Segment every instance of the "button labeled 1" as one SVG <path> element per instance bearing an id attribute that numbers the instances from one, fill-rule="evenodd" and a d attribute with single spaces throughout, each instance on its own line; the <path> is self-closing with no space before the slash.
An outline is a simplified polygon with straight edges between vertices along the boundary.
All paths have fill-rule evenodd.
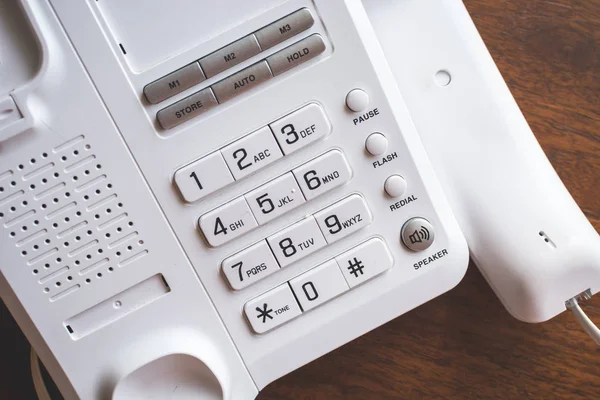
<path id="1" fill-rule="evenodd" d="M 298 182 L 307 200 L 310 200 L 320 195 L 344 184 L 350 180 L 352 176 L 352 172 L 344 155 L 338 150 L 333 150 L 297 168 L 292 171 Z"/>
<path id="2" fill-rule="evenodd" d="M 215 152 L 177 171 L 174 176 L 174 180 L 186 202 L 194 202 L 233 182 L 234 180 L 223 158 L 219 152 Z"/>
<path id="3" fill-rule="evenodd" d="M 286 283 L 252 300 L 245 304 L 244 309 L 245 314 L 253 329 L 257 333 L 262 334 L 296 317 L 302 313 L 291 289 Z"/>
<path id="4" fill-rule="evenodd" d="M 256 219 L 260 225 L 264 224 L 305 203 L 304 197 L 293 175 L 288 173 L 260 187 L 245 195 L 247 201 Z"/>
<path id="5" fill-rule="evenodd" d="M 312 309 L 332 299 L 350 289 L 349 288 L 334 259 L 305 273 L 293 279 L 289 282 L 294 292 L 304 311 Z"/>
<path id="6" fill-rule="evenodd" d="M 314 104 L 310 104 L 295 112 L 284 117 L 274 122 L 269 125 L 275 136 L 284 154 L 288 155 L 304 147 L 309 144 L 326 136 L 331 132 L 331 126 L 321 106 Z"/>
<path id="7" fill-rule="evenodd" d="M 364 199 L 360 195 L 355 194 L 313 215 L 314 216 L 324 236 L 329 244 L 333 243 L 369 225 L 372 221 L 372 217 Z"/>
<path id="8" fill-rule="evenodd" d="M 258 226 L 244 198 L 240 197 L 200 217 L 199 224 L 204 235 L 211 246 L 216 247 L 228 242 L 248 232 Z"/>
<path id="9" fill-rule="evenodd" d="M 314 218 L 311 216 L 267 238 L 269 244 L 279 263 L 282 268 L 291 264 L 296 261 L 313 253 L 326 245 L 326 242 Z"/>
<path id="10" fill-rule="evenodd" d="M 225 160 L 236 180 L 240 180 L 246 176 L 253 173 L 262 168 L 283 157 L 278 145 L 268 127 L 265 127 L 235 142 L 221 150 L 221 152 Z"/>
<path id="11" fill-rule="evenodd" d="M 230 284 L 234 290 L 240 290 L 262 279 L 279 270 L 279 266 L 272 253 L 266 241 L 262 241 L 224 260 L 222 264 L 222 269 Z"/>
<path id="12" fill-rule="evenodd" d="M 349 286 L 352 288 L 390 269 L 393 265 L 393 259 L 385 243 L 380 239 L 374 238 L 347 252 L 335 258 Z"/>

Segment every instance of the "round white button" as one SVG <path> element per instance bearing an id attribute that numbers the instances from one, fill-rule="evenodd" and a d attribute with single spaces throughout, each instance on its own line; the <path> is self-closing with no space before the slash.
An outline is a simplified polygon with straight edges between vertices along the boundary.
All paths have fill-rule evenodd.
<path id="1" fill-rule="evenodd" d="M 387 150 L 388 142 L 387 138 L 383 134 L 379 133 L 372 133 L 367 139 L 365 145 L 367 151 L 371 154 L 375 156 L 381 155 Z"/>
<path id="2" fill-rule="evenodd" d="M 399 197 L 401 196 L 406 192 L 407 184 L 404 178 L 398 175 L 391 176 L 385 181 L 384 188 L 387 194 L 392 197 Z"/>
<path id="3" fill-rule="evenodd" d="M 370 100 L 368 94 L 364 91 L 360 89 L 354 89 L 347 94 L 346 100 L 346 104 L 349 109 L 355 112 L 359 112 L 363 111 L 368 107 Z"/>

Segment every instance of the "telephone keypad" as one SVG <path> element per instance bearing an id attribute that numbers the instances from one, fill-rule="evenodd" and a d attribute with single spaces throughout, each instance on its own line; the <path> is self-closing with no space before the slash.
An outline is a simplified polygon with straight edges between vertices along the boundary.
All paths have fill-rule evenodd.
<path id="1" fill-rule="evenodd" d="M 216 247 L 228 242 L 252 230 L 258 225 L 245 199 L 240 197 L 200 217 L 199 224 L 207 240 L 211 246 Z"/>
<path id="2" fill-rule="evenodd" d="M 221 152 L 228 166 L 237 181 L 274 162 L 283 157 L 283 155 L 277 143 L 268 127 L 263 127 L 257 131 L 240 139 L 228 146 L 222 149 Z"/>
<path id="3" fill-rule="evenodd" d="M 378 238 L 372 238 L 363 243 L 331 260 L 325 262 L 258 297 L 247 302 L 244 307 L 244 312 L 254 331 L 260 335 L 322 304 L 391 269 L 394 263 L 393 257 L 384 241 Z"/>
<path id="4" fill-rule="evenodd" d="M 369 225 L 372 221 L 371 214 L 363 197 L 356 194 L 336 203 L 313 215 L 328 243 L 330 244 L 342 239 L 359 230 Z"/>
<path id="5" fill-rule="evenodd" d="M 298 260 L 307 256 L 326 246 L 327 243 L 316 222 L 314 217 L 310 216 L 291 226 L 268 237 L 267 240 L 277 260 L 282 268 L 287 266 Z"/>
<path id="6" fill-rule="evenodd" d="M 292 173 L 288 173 L 268 183 L 267 183 L 252 191 L 246 194 L 245 197 L 259 225 L 262 225 L 288 212 L 305 203 L 305 199 Z"/>
<path id="7" fill-rule="evenodd" d="M 266 241 L 264 240 L 224 260 L 222 264 L 222 269 L 231 287 L 235 290 L 240 290 L 270 275 L 280 269 L 278 264 Z"/>
<path id="8" fill-rule="evenodd" d="M 352 178 L 352 171 L 345 157 L 341 151 L 337 150 L 333 150 L 297 168 L 292 171 L 302 190 L 307 200 L 310 200 L 322 194 L 347 183 Z"/>

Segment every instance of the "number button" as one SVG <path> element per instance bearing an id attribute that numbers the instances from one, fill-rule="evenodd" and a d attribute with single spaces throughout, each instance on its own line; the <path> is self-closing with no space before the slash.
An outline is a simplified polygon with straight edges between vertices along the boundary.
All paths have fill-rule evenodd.
<path id="1" fill-rule="evenodd" d="M 279 269 L 279 266 L 272 253 L 266 241 L 262 241 L 224 260 L 222 264 L 222 269 L 230 284 L 234 290 L 240 290 L 254 283 L 267 277 Z"/>
<path id="2" fill-rule="evenodd" d="M 216 247 L 228 242 L 248 232 L 258 226 L 247 204 L 245 199 L 241 197 L 226 204 L 200 217 L 199 224 L 204 235 L 211 246 Z"/>
<path id="3" fill-rule="evenodd" d="M 305 312 L 314 308 L 332 299 L 348 290 L 349 287 L 339 269 L 335 259 L 328 262 L 305 273 L 293 279 L 289 282 L 300 304 Z"/>
<path id="4" fill-rule="evenodd" d="M 339 150 L 333 150 L 299 167 L 292 171 L 298 182 L 306 199 L 310 200 L 320 195 L 344 184 L 351 180 L 352 172 L 344 155 Z"/>
<path id="5" fill-rule="evenodd" d="M 314 104 L 309 104 L 301 109 L 278 120 L 270 124 L 270 127 L 285 155 L 288 155 L 311 143 L 328 135 L 331 131 L 331 126 L 321 106 Z"/>
<path id="6" fill-rule="evenodd" d="M 288 173 L 252 191 L 245 196 L 248 203 L 257 221 L 260 225 L 264 224 L 293 209 L 306 202 L 304 197 L 293 175 Z"/>
<path id="7" fill-rule="evenodd" d="M 236 180 L 239 180 L 249 175 L 283 157 L 283 155 L 269 128 L 265 127 L 235 142 L 221 150 L 221 152 L 225 160 Z"/>
<path id="8" fill-rule="evenodd" d="M 174 180 L 179 190 L 186 202 L 194 202 L 233 182 L 234 180 L 223 158 L 219 152 L 215 152 L 178 170 L 174 176 Z"/>
<path id="9" fill-rule="evenodd" d="M 326 245 L 326 242 L 314 218 L 311 216 L 267 238 L 269 245 L 273 251 L 277 260 L 282 268 L 291 264 L 296 261 L 313 253 Z"/>
<path id="10" fill-rule="evenodd" d="M 360 195 L 355 194 L 313 215 L 314 216 L 324 236 L 329 244 L 333 243 L 369 225 L 372 221 L 372 217 L 365 201 Z"/>
<path id="11" fill-rule="evenodd" d="M 335 258 L 337 263 L 349 286 L 352 288 L 390 269 L 393 265 L 394 261 L 385 243 L 380 239 L 374 238 L 347 252 Z"/>

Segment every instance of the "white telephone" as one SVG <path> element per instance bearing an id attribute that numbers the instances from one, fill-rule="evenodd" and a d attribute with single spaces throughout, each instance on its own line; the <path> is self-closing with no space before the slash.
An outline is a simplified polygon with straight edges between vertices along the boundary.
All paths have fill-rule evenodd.
<path id="1" fill-rule="evenodd" d="M 459 0 L 244 0 L 208 1 L 24 0 L 18 5 L 4 0 L 0 5 L 0 37 L 9 44 L 0 71 L 0 294 L 66 398 L 105 399 L 165 398 L 177 386 L 177 399 L 208 398 L 251 399 L 270 382 L 456 286 L 466 271 L 470 253 L 506 307 L 517 318 L 532 322 L 545 321 L 565 310 L 565 302 L 600 290 L 600 240 L 547 161 Z"/>

